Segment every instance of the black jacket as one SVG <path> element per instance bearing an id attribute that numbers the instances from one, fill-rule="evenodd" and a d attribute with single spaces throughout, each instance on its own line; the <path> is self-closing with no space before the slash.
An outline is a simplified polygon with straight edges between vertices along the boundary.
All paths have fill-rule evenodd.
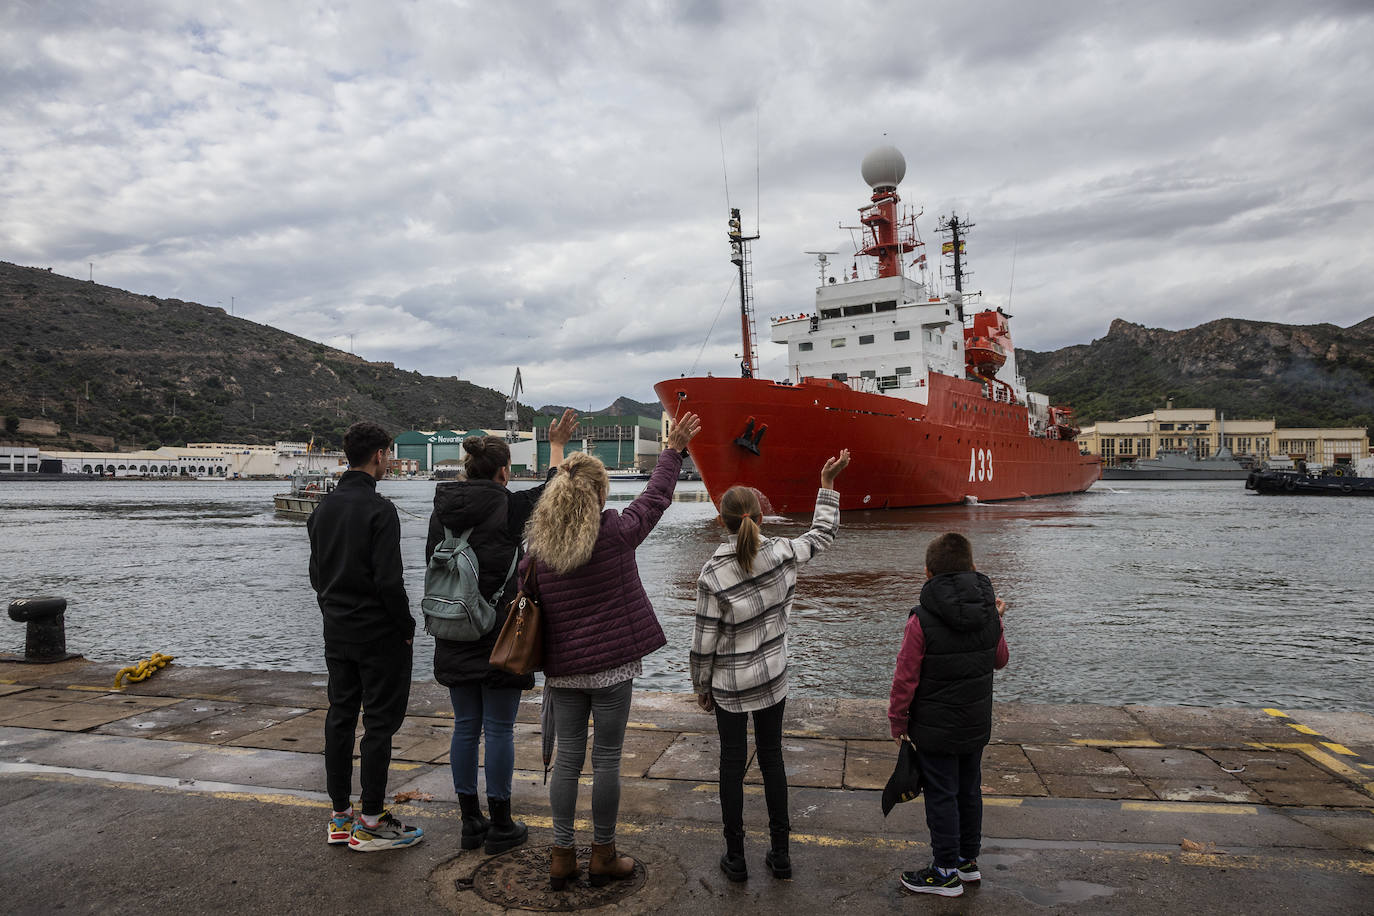
<path id="1" fill-rule="evenodd" d="M 518 593 L 517 576 L 513 570 L 507 579 L 513 556 L 517 559 L 523 554 L 521 543 L 525 526 L 545 486 L 513 492 L 492 479 L 437 484 L 429 525 L 425 556 L 426 566 L 436 546 L 444 537 L 444 526 L 457 536 L 469 528 L 475 529 L 468 540 L 476 555 L 479 569 L 479 587 L 483 596 L 496 601 L 497 617 L 493 630 L 481 639 L 469 643 L 435 638 L 434 675 L 440 684 L 451 687 L 467 683 L 482 683 L 489 687 L 530 689 L 535 685 L 533 675 L 511 675 L 489 665 L 491 651 L 507 616 L 507 605 Z"/>
<path id="2" fill-rule="evenodd" d="M 309 573 L 324 619 L 325 642 L 362 643 L 412 639 L 415 626 L 403 581 L 399 518 L 394 504 L 376 493 L 376 480 L 363 471 L 346 471 L 332 492 L 325 496 L 306 522 L 311 546 Z"/>
<path id="3" fill-rule="evenodd" d="M 973 571 L 938 575 L 927 581 L 922 590 L 919 605 L 910 612 L 919 616 L 925 647 L 920 677 L 911 709 L 909 733 L 918 748 L 927 753 L 964 754 L 979 750 L 990 741 L 993 695 L 993 679 L 997 648 L 1002 631 L 992 584 L 986 575 Z"/>

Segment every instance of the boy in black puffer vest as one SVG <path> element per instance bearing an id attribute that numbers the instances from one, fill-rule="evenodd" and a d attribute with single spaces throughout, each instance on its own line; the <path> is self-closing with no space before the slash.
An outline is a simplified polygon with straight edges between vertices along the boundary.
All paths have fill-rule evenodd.
<path id="1" fill-rule="evenodd" d="M 931 835 L 933 865 L 918 871 L 902 872 L 901 883 L 909 891 L 947 896 L 961 896 L 964 884 L 982 880 L 976 860 L 980 851 L 982 818 L 981 755 L 991 736 L 993 672 L 1007 665 L 1008 651 L 1000 621 L 1005 608 L 987 576 L 975 571 L 970 540 L 956 533 L 947 533 L 933 540 L 925 552 L 925 582 L 918 605 L 910 612 L 896 666 L 890 695 L 889 718 L 892 737 L 898 742 L 913 741 L 922 769 L 927 824 Z"/>

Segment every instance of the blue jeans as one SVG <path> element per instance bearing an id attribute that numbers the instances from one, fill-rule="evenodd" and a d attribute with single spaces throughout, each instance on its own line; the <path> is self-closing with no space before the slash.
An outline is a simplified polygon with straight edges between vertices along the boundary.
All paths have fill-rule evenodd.
<path id="1" fill-rule="evenodd" d="M 485 759 L 486 795 L 490 798 L 507 801 L 511 796 L 514 762 L 513 728 L 522 692 L 519 688 L 491 688 L 477 682 L 449 688 L 455 719 L 450 755 L 454 790 L 459 795 L 477 795 L 477 764 L 479 741 L 485 733 Z"/>

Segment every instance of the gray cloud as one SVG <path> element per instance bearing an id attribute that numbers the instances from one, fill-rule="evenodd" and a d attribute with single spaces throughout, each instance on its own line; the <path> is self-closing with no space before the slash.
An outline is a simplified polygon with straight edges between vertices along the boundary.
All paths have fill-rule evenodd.
<path id="1" fill-rule="evenodd" d="M 238 314 L 328 343 L 429 373 L 460 376 L 503 390 L 518 363 L 533 401 L 601 405 L 620 393 L 646 398 L 653 381 L 689 370 L 732 373 L 739 344 L 724 237 L 726 194 L 764 234 L 755 247 L 756 293 L 764 339 L 768 316 L 808 308 L 817 275 L 806 249 L 852 250 L 846 230 L 867 195 L 857 164 L 870 147 L 890 141 L 907 154 L 905 196 L 930 240 L 936 213 L 967 212 L 977 220 L 970 260 L 989 304 L 1012 303 L 1017 344 L 1041 350 L 1100 337 L 1113 317 L 1176 329 L 1223 316 L 1350 324 L 1370 315 L 1371 256 L 1365 251 L 1374 181 L 1365 161 L 1374 136 L 1374 97 L 1366 90 L 1374 22 L 1367 2 L 1058 3 L 980 2 L 927 10 L 896 2 L 836 4 L 673 2 L 565 6 L 423 2 L 405 5 L 334 3 L 309 9 L 247 1 L 234 3 L 6 4 L 0 25 L 0 258 L 57 269 L 141 292 L 227 305 L 232 295 Z M 761 343 L 765 369 L 782 372 L 780 353 Z"/>

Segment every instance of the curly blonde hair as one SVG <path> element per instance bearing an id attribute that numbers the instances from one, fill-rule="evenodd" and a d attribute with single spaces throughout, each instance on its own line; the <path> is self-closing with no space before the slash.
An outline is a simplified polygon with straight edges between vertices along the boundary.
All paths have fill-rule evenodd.
<path id="1" fill-rule="evenodd" d="M 528 551 L 556 573 L 565 574 L 585 564 L 590 558 L 598 538 L 601 515 L 609 490 L 609 479 L 604 465 L 599 459 L 581 452 L 573 452 L 564 459 L 539 500 L 526 528 Z"/>

